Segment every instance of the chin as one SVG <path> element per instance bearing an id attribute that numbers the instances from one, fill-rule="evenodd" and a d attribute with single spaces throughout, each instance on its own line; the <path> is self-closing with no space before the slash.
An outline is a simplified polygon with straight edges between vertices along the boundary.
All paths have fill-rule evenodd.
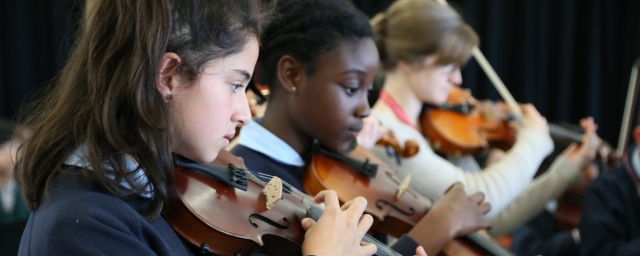
<path id="1" fill-rule="evenodd" d="M 448 94 L 444 94 L 439 97 L 433 98 L 431 103 L 437 106 L 443 105 L 447 103 L 448 99 Z"/>
<path id="2" fill-rule="evenodd" d="M 340 145 L 340 150 L 337 152 L 342 153 L 347 153 L 353 150 L 357 147 L 357 140 L 355 139 L 350 139 L 350 140 L 342 142 Z"/>
<path id="3" fill-rule="evenodd" d="M 211 150 L 213 151 L 208 151 L 206 154 L 198 153 L 195 154 L 190 158 L 189 159 L 198 163 L 200 163 L 207 164 L 212 162 L 217 158 L 219 151 L 220 150 Z"/>

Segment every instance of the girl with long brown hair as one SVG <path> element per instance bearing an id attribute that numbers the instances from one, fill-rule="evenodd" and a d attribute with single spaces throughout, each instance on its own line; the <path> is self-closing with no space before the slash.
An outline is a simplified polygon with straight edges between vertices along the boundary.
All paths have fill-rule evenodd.
<path id="1" fill-rule="evenodd" d="M 19 150 L 17 179 L 22 188 L 25 201 L 32 212 L 21 242 L 20 255 L 76 255 L 80 254 L 117 255 L 192 255 L 192 251 L 170 227 L 161 215 L 174 182 L 172 168 L 174 153 L 203 164 L 212 162 L 233 136 L 236 127 L 250 122 L 249 108 L 242 89 L 249 81 L 258 56 L 259 40 L 263 24 L 271 14 L 255 0 L 218 0 L 212 1 L 178 0 L 131 1 L 127 0 L 97 1 L 91 9 L 68 61 L 58 78 L 24 124 L 33 132 Z M 362 214 L 366 202 L 357 199 L 348 207 L 340 208 L 335 193 L 325 193 L 326 211 L 317 223 L 305 219 L 302 225 L 308 229 L 302 251 L 307 255 L 369 255 L 376 251 L 373 245 L 361 245 L 360 240 L 372 221 L 370 216 Z"/>

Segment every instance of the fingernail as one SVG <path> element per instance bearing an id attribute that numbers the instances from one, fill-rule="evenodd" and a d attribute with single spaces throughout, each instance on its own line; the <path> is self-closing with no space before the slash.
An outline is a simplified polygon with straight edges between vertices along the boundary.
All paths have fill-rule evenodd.
<path id="1" fill-rule="evenodd" d="M 303 219 L 301 224 L 302 224 L 303 227 L 306 231 L 310 226 L 311 225 L 310 221 L 311 223 L 310 219 L 306 218 L 304 219 Z"/>
<path id="2" fill-rule="evenodd" d="M 426 253 L 423 247 L 421 246 L 419 246 L 418 249 L 420 252 L 426 255 Z"/>

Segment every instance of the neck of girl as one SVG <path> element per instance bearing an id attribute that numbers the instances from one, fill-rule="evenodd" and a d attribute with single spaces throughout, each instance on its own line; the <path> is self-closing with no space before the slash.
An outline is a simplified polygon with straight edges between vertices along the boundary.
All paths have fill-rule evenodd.
<path id="1" fill-rule="evenodd" d="M 0 174 L 0 187 L 2 186 L 6 186 L 10 181 L 12 177 L 13 176 L 9 175 Z"/>
<path id="2" fill-rule="evenodd" d="M 261 124 L 263 127 L 282 140 L 294 149 L 300 156 L 304 157 L 311 149 L 313 145 L 313 138 L 306 135 L 294 125 L 294 121 L 292 115 L 289 114 L 291 110 L 284 102 L 286 99 L 281 100 L 272 98 L 269 102 L 269 104 L 262 119 Z"/>
<path id="3" fill-rule="evenodd" d="M 423 107 L 423 103 L 412 90 L 406 77 L 402 72 L 397 69 L 387 73 L 385 78 L 384 89 L 389 96 L 394 100 L 406 115 L 415 127 L 420 127 L 419 118 Z"/>

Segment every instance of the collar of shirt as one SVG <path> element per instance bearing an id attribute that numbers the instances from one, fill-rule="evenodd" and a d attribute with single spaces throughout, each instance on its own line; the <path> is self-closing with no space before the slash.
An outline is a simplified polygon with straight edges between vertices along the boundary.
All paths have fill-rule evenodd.
<path id="1" fill-rule="evenodd" d="M 8 184 L 0 184 L 0 192 L 10 193 L 12 191 L 16 188 L 16 183 L 14 178 L 12 176 L 7 183 Z"/>
<path id="2" fill-rule="evenodd" d="M 0 200 L 2 203 L 0 206 L 2 210 L 6 213 L 12 213 L 15 205 L 15 197 L 16 189 L 15 191 L 16 185 L 15 181 L 12 177 L 8 182 L 8 183 L 4 185 L 0 184 Z"/>
<path id="3" fill-rule="evenodd" d="M 239 139 L 238 144 L 263 154 L 277 161 L 288 165 L 301 167 L 304 166 L 304 162 L 302 158 L 292 147 L 265 128 L 260 125 L 261 118 L 256 118 L 246 126 L 242 127 Z"/>
<path id="4" fill-rule="evenodd" d="M 638 178 L 639 176 L 640 178 L 640 153 L 639 148 L 640 146 L 636 146 L 633 151 L 631 159 L 631 164 Z"/>
<path id="5" fill-rule="evenodd" d="M 140 194 L 142 197 L 149 198 L 153 198 L 153 186 L 149 183 L 147 178 L 143 170 L 139 169 L 137 165 L 131 160 L 127 158 L 125 158 L 126 171 L 132 174 L 131 178 L 132 182 L 134 182 L 138 185 L 146 185 L 145 192 Z M 75 150 L 65 161 L 64 164 L 72 166 L 75 166 L 92 170 L 91 165 L 89 161 L 86 156 L 88 154 L 86 145 L 83 145 Z M 120 185 L 130 190 L 133 187 L 125 180 L 123 180 Z M 103 163 L 103 168 L 108 171 L 113 171 L 113 169 L 107 162 Z M 107 174 L 108 178 L 114 179 L 115 175 L 111 174 Z"/>

